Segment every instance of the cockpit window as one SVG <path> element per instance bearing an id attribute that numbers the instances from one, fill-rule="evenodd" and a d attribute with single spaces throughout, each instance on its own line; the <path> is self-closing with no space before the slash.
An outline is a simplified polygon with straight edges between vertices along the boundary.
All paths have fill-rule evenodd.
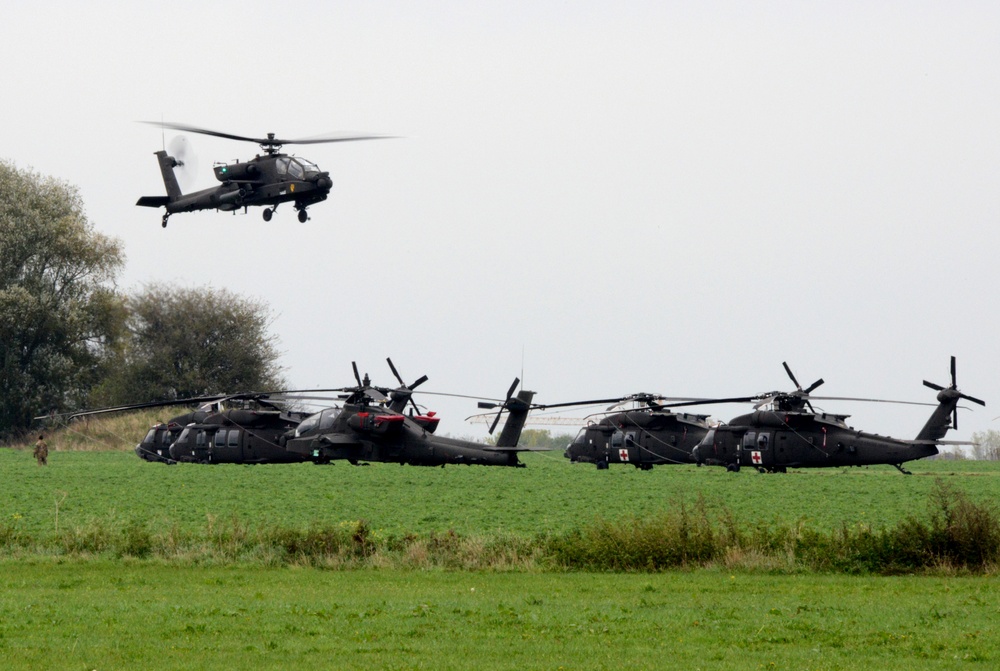
<path id="1" fill-rule="evenodd" d="M 149 430 L 147 434 L 141 442 L 144 444 L 152 444 L 155 442 L 156 430 L 155 428 Z"/>
<path id="2" fill-rule="evenodd" d="M 710 446 L 714 445 L 716 432 L 715 429 L 710 429 L 703 438 L 698 445 Z"/>
<path id="3" fill-rule="evenodd" d="M 586 444 L 587 440 L 586 438 L 587 434 L 587 429 L 585 428 L 580 430 L 573 441 L 573 444 Z"/>
<path id="4" fill-rule="evenodd" d="M 288 172 L 291 177 L 299 180 L 303 179 L 305 173 L 303 168 L 296 159 L 295 161 L 290 161 L 288 165 Z"/>
<path id="5" fill-rule="evenodd" d="M 287 174 L 289 168 L 290 158 L 278 158 L 275 163 L 278 176 L 283 176 Z"/>
<path id="6" fill-rule="evenodd" d="M 322 431 L 331 429 L 341 412 L 341 408 L 329 408 L 324 410 L 320 414 L 319 429 Z"/>
<path id="7" fill-rule="evenodd" d="M 298 163 L 302 167 L 305 177 L 309 178 L 320 173 L 320 171 L 317 165 L 303 158 L 295 158 L 294 161 Z"/>

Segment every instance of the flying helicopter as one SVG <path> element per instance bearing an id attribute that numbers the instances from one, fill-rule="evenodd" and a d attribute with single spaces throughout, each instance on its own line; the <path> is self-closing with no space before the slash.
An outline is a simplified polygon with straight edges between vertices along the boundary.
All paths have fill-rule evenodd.
<path id="1" fill-rule="evenodd" d="M 849 416 L 816 411 L 810 400 L 837 400 L 902 403 L 920 405 L 932 404 L 843 397 L 815 397 L 810 393 L 825 382 L 821 378 L 803 390 L 785 362 L 783 366 L 797 389 L 792 392 L 777 392 L 751 397 L 709 400 L 672 404 L 672 407 L 710 403 L 755 402 L 755 410 L 709 430 L 692 453 L 697 464 L 722 465 L 734 473 L 744 466 L 756 468 L 760 472 L 786 472 L 787 468 L 805 468 L 859 466 L 882 464 L 891 465 L 904 474 L 911 474 L 901 464 L 938 454 L 937 446 L 950 443 L 943 439 L 949 429 L 957 429 L 958 402 L 963 399 L 984 406 L 986 402 L 958 391 L 956 378 L 956 359 L 951 357 L 951 385 L 946 387 L 924 380 L 924 385 L 937 391 L 937 406 L 914 440 L 898 439 L 857 430 L 847 425 L 846 420 Z"/>
<path id="2" fill-rule="evenodd" d="M 263 220 L 270 221 L 279 204 L 293 201 L 299 222 L 305 223 L 308 219 L 307 207 L 326 199 L 332 187 L 332 181 L 328 173 L 306 159 L 280 153 L 283 146 L 381 139 L 388 136 L 341 134 L 298 139 L 282 139 L 269 132 L 263 139 L 210 130 L 185 124 L 162 122 L 141 122 L 166 128 L 258 144 L 264 153 L 244 162 L 222 163 L 214 165 L 214 175 L 221 185 L 188 194 L 182 194 L 174 169 L 185 164 L 163 150 L 155 152 L 166 190 L 167 196 L 143 196 L 138 199 L 136 206 L 165 208 L 161 226 L 166 227 L 171 214 L 209 209 L 232 211 L 253 206 L 263 206 Z"/>
<path id="3" fill-rule="evenodd" d="M 503 400 L 481 401 L 480 408 L 500 408 L 490 429 L 492 435 L 504 411 L 509 415 L 495 445 L 433 435 L 440 419 L 432 412 L 421 414 L 403 414 L 398 402 L 413 403 L 407 391 L 397 397 L 397 404 L 386 407 L 379 402 L 384 390 L 370 386 L 367 377 L 361 381 L 355 365 L 355 376 L 359 384 L 341 406 L 326 409 L 305 419 L 294 430 L 290 430 L 280 439 L 288 451 L 322 464 L 337 460 L 345 460 L 354 465 L 364 462 L 388 462 L 413 465 L 440 466 L 455 464 L 524 467 L 518 459 L 519 452 L 540 451 L 544 448 L 518 447 L 518 441 L 529 412 L 534 392 L 523 390 L 514 395 L 520 381 L 516 377 Z"/>

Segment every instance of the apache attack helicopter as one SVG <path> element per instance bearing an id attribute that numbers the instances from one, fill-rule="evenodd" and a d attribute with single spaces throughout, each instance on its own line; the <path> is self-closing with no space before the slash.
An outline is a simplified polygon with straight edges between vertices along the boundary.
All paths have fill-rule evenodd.
<path id="1" fill-rule="evenodd" d="M 269 222 L 280 203 L 293 202 L 301 223 L 308 221 L 307 207 L 326 199 L 332 187 L 332 181 L 328 172 L 321 171 L 317 165 L 303 158 L 280 153 L 283 145 L 326 143 L 378 139 L 383 139 L 388 136 L 356 135 L 341 134 L 292 140 L 276 138 L 274 133 L 268 133 L 266 138 L 255 138 L 214 131 L 183 124 L 162 122 L 142 122 L 167 128 L 230 139 L 257 143 L 265 153 L 248 161 L 216 164 L 213 169 L 220 186 L 186 194 L 182 193 L 173 169 L 185 164 L 163 150 L 155 152 L 167 192 L 167 196 L 143 196 L 137 201 L 136 206 L 166 208 L 161 225 L 166 228 L 170 214 L 209 209 L 231 211 L 252 206 L 264 206 L 263 219 Z"/>
<path id="2" fill-rule="evenodd" d="M 433 412 L 403 415 L 403 410 L 407 402 L 417 406 L 408 395 L 414 385 L 397 396 L 387 408 L 379 402 L 384 390 L 370 386 L 367 376 L 361 381 L 355 365 L 355 374 L 358 384 L 341 407 L 328 408 L 304 420 L 293 430 L 288 431 L 281 441 L 288 451 L 322 464 L 337 460 L 345 460 L 354 465 L 364 462 L 384 462 L 428 466 L 443 466 L 447 464 L 470 464 L 523 467 L 518 458 L 518 452 L 542 451 L 538 448 L 517 447 L 517 443 L 529 412 L 534 392 L 523 390 L 513 395 L 520 381 L 516 377 L 503 401 L 480 402 L 480 408 L 500 408 L 490 430 L 492 435 L 503 412 L 508 412 L 508 418 L 495 445 L 433 435 L 440 419 Z"/>
<path id="3" fill-rule="evenodd" d="M 688 406 L 703 403 L 756 402 L 755 411 L 709 430 L 692 452 L 697 464 L 722 465 L 734 472 L 745 466 L 756 468 L 760 472 L 785 472 L 787 468 L 839 467 L 889 464 L 908 475 L 902 463 L 935 455 L 948 430 L 957 428 L 958 401 L 963 399 L 985 406 L 985 402 L 957 390 L 955 357 L 951 357 L 951 386 L 945 387 L 925 380 L 924 385 L 938 391 L 936 408 L 914 440 L 898 439 L 857 430 L 846 424 L 847 415 L 816 412 L 809 400 L 843 400 L 933 405 L 918 403 L 837 397 L 816 397 L 809 394 L 824 382 L 821 378 L 804 390 L 798 383 L 787 364 L 782 364 L 796 387 L 795 392 L 776 392 L 762 396 L 711 400 L 672 404 L 672 406 Z"/>
<path id="4" fill-rule="evenodd" d="M 655 465 L 693 463 L 692 450 L 710 429 L 707 415 L 676 413 L 662 407 L 661 402 L 670 399 L 649 394 L 635 394 L 621 399 L 606 399 L 616 403 L 631 402 L 644 404 L 648 407 L 615 412 L 585 426 L 565 450 L 564 456 L 574 462 L 595 463 L 598 469 L 606 469 L 610 463 L 627 463 L 648 471 Z"/>

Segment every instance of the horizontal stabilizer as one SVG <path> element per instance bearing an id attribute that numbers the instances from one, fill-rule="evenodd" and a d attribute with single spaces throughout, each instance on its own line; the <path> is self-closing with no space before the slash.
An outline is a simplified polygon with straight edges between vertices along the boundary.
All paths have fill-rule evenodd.
<path id="1" fill-rule="evenodd" d="M 135 205 L 139 206 L 151 207 L 156 208 L 166 206 L 170 200 L 169 196 L 144 196 L 139 199 Z"/>

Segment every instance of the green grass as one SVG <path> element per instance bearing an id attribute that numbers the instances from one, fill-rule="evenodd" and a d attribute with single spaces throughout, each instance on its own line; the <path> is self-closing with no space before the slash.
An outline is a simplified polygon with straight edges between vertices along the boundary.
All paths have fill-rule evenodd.
<path id="1" fill-rule="evenodd" d="M 905 476 L 890 467 L 801 471 L 787 474 L 729 473 L 720 468 L 685 466 L 662 467 L 646 472 L 627 467 L 603 471 L 553 455 L 525 455 L 526 469 L 471 467 L 424 468 L 387 464 L 353 467 L 345 463 L 321 467 L 308 464 L 256 466 L 183 464 L 172 466 L 147 463 L 126 452 L 52 452 L 48 468 L 36 467 L 29 451 L 0 449 L 0 472 L 4 473 L 4 494 L 0 501 L 0 521 L 34 536 L 55 531 L 56 520 L 63 529 L 99 521 L 120 524 L 130 521 L 191 531 L 204 529 L 210 520 L 226 521 L 235 517 L 251 527 L 333 524 L 364 519 L 376 532 L 393 535 L 443 533 L 478 534 L 500 532 L 527 534 L 565 532 L 597 520 L 652 516 L 703 500 L 710 513 L 727 509 L 747 524 L 806 524 L 818 530 L 834 530 L 847 525 L 887 526 L 926 512 L 928 498 L 939 477 L 979 501 L 995 500 L 1000 487 L 1000 462 L 914 462 L 912 476 Z"/>
<path id="2" fill-rule="evenodd" d="M 0 563 L 0 657 L 8 669 L 242 668 L 267 669 L 324 668 L 494 668 L 861 669 L 926 669 L 995 668 L 1000 659 L 1000 626 L 996 581 L 988 578 L 888 578 L 833 576 L 763 576 L 704 571 L 643 575 L 283 569 L 251 567 L 188 567 L 147 562 L 5 562 Z"/>

